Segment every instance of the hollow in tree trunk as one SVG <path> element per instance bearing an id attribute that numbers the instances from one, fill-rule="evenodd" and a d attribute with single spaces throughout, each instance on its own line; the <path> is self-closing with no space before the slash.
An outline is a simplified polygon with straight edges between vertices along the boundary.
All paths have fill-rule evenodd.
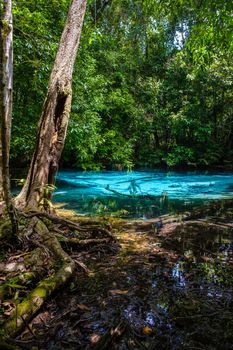
<path id="1" fill-rule="evenodd" d="M 45 187 L 49 184 L 53 184 L 57 170 L 66 135 L 67 128 L 72 98 L 72 79 L 73 69 L 76 57 L 86 6 L 86 0 L 72 0 L 68 14 L 67 20 L 63 31 L 52 72 L 50 78 L 47 95 L 44 104 L 40 120 L 36 144 L 28 175 L 24 186 L 21 192 L 15 200 L 17 206 L 23 208 L 34 209 L 38 207 L 43 199 Z"/>

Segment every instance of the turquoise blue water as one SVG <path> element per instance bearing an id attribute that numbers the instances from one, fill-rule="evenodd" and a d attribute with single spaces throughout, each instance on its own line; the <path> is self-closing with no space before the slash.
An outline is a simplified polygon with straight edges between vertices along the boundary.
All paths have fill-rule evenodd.
<path id="1" fill-rule="evenodd" d="M 127 217 L 144 218 L 148 218 L 167 213 L 188 209 L 211 200 L 225 198 L 233 197 L 233 173 L 193 172 L 163 171 L 155 170 L 153 171 L 135 171 L 129 172 L 109 171 L 95 172 L 61 171 L 58 173 L 56 185 L 57 189 L 54 194 L 53 198 L 55 202 L 63 202 L 67 208 L 76 210 L 79 214 L 96 215 L 113 215 Z"/>

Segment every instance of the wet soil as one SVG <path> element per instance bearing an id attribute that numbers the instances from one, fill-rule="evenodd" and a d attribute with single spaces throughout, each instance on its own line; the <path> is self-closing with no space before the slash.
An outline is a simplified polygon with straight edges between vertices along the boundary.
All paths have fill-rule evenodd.
<path id="1" fill-rule="evenodd" d="M 17 344 L 28 350 L 34 346 L 40 349 L 59 350 L 72 349 L 117 349 L 121 350 L 134 349 L 170 349 L 174 350 L 187 349 L 220 350 L 233 349 L 233 227 L 232 212 L 229 212 L 227 219 L 215 218 L 199 221 L 191 221 L 187 223 L 168 223 L 162 226 L 136 222 L 120 224 L 115 233 L 118 240 L 118 246 L 98 246 L 78 254 L 74 257 L 88 266 L 88 272 L 80 269 L 67 287 L 57 293 L 45 306 L 18 340 Z"/>

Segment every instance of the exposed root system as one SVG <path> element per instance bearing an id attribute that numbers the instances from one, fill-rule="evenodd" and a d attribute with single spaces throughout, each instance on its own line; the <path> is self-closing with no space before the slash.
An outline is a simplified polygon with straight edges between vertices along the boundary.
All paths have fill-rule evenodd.
<path id="1" fill-rule="evenodd" d="M 12 248 L 10 254 L 6 254 L 5 258 L 0 265 L 1 278 L 0 293 L 1 305 L 3 308 L 3 313 L 0 319 L 4 330 L 2 336 L 7 339 L 15 337 L 28 327 L 30 321 L 42 306 L 49 296 L 66 283 L 74 273 L 76 266 L 88 270 L 82 262 L 72 258 L 73 246 L 77 249 L 84 249 L 89 246 L 98 245 L 109 244 L 115 240 L 109 229 L 104 226 L 102 222 L 91 221 L 79 224 L 57 216 L 39 212 L 33 212 L 27 213 L 17 212 L 20 219 L 20 231 L 16 242 L 12 243 Z M 5 237 L 4 227 L 8 230 L 8 221 L 2 223 L 1 227 L 3 232 L 2 237 Z M 8 236 L 10 243 L 13 237 Z M 19 250 L 15 254 L 15 248 Z"/>

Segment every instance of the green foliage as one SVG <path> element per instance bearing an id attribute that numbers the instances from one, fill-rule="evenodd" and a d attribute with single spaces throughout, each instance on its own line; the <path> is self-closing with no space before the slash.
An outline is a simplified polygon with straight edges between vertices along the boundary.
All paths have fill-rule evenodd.
<path id="1" fill-rule="evenodd" d="M 14 32 L 14 100 L 11 157 L 21 164 L 25 166 L 30 160 L 34 146 L 39 117 L 42 109 L 43 100 L 45 96 L 49 76 L 66 16 L 66 12 L 69 4 L 69 0 L 55 1 L 50 2 L 42 0 L 34 1 L 22 0 L 13 2 Z"/>
<path id="2" fill-rule="evenodd" d="M 225 166 L 232 163 L 232 134 L 233 130 L 232 95 L 233 78 L 232 61 L 232 1 L 201 1 L 178 0 L 165 2 L 159 1 L 134 1 L 118 0 L 112 3 L 89 2 L 73 82 L 73 104 L 67 139 L 63 155 L 63 166 L 87 169 L 101 169 L 105 168 L 128 169 L 133 167 L 178 166 Z M 48 2 L 44 0 L 14 2 L 14 44 L 15 56 L 13 130 L 12 145 L 12 162 L 27 165 L 31 157 L 37 129 L 37 124 L 46 90 L 47 83 L 69 4 L 68 0 Z"/>
<path id="3" fill-rule="evenodd" d="M 45 184 L 43 188 L 43 196 L 40 202 L 39 203 L 39 207 L 45 211 L 49 211 L 47 210 L 53 209 L 53 204 L 51 200 L 52 194 L 55 191 L 56 187 L 55 185 L 49 184 Z"/>

